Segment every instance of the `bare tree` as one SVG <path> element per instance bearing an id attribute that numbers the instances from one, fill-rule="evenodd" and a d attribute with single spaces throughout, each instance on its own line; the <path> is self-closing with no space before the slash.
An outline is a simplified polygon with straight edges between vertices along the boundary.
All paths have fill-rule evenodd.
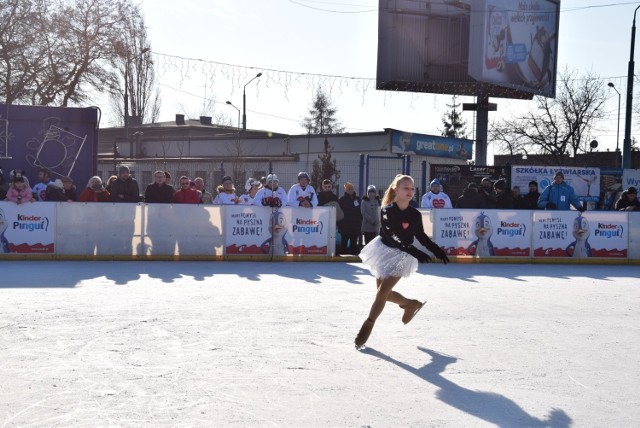
<path id="1" fill-rule="evenodd" d="M 557 165 L 570 163 L 570 157 L 589 150 L 588 144 L 599 121 L 606 117 L 603 108 L 606 97 L 603 81 L 590 73 L 583 77 L 577 77 L 575 72 L 571 72 L 565 69 L 558 80 L 557 95 L 555 99 L 543 97 L 534 97 L 536 108 L 519 117 L 508 118 L 492 124 L 489 140 L 496 144 L 498 151 L 511 154 L 536 154 L 551 155 Z"/>

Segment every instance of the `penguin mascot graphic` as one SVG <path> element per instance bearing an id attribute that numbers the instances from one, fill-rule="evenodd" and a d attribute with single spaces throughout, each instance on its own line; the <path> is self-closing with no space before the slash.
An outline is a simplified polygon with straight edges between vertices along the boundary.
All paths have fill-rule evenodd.
<path id="1" fill-rule="evenodd" d="M 261 248 L 264 254 L 269 253 L 270 247 L 273 247 L 272 255 L 277 256 L 283 256 L 289 253 L 289 245 L 286 239 L 287 230 L 285 217 L 283 213 L 278 210 L 274 210 L 271 216 L 271 222 L 269 229 L 271 236 L 262 243 Z"/>
<path id="2" fill-rule="evenodd" d="M 572 243 L 568 245 L 565 251 L 570 256 L 579 258 L 590 257 L 592 256 L 590 244 L 587 242 L 590 235 L 589 221 L 580 214 L 574 219 L 573 226 L 573 230 L 572 234 L 575 239 Z"/>
<path id="3" fill-rule="evenodd" d="M 5 232 L 8 227 L 8 223 L 4 211 L 0 208 L 0 253 L 5 254 L 10 253 L 9 242 L 5 236 Z"/>
<path id="4" fill-rule="evenodd" d="M 474 220 L 474 233 L 478 239 L 469 244 L 468 250 L 470 254 L 482 257 L 491 256 L 495 256 L 494 248 L 490 238 L 492 234 L 492 224 L 490 218 L 482 212 Z"/>

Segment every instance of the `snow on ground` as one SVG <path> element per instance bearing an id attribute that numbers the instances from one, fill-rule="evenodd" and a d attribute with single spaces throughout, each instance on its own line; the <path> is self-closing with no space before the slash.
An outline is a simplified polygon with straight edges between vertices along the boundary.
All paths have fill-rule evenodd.
<path id="1" fill-rule="evenodd" d="M 640 426 L 640 283 L 638 266 L 439 264 L 420 266 L 420 273 L 401 281 L 395 289 L 411 297 L 428 300 L 428 304 L 408 326 L 401 323 L 401 310 L 390 303 L 380 318 L 364 352 L 354 351 L 353 340 L 374 298 L 374 280 L 360 264 L 334 263 L 3 261 L 0 267 L 0 427 L 35 426 L 113 426 L 404 427 L 621 427 Z"/>

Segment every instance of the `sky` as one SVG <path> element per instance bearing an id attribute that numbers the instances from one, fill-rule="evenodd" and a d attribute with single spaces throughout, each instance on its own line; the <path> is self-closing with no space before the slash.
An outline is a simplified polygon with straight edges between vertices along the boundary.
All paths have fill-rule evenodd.
<path id="1" fill-rule="evenodd" d="M 316 86 L 320 84 L 328 91 L 346 132 L 380 131 L 390 128 L 417 133 L 441 135 L 443 116 L 452 97 L 448 95 L 379 91 L 375 89 L 378 27 L 378 0 L 185 0 L 178 2 L 166 0 L 143 0 L 140 4 L 148 29 L 162 102 L 159 121 L 171 121 L 179 113 L 196 119 L 203 114 L 210 116 L 224 115 L 231 124 L 238 125 L 238 111 L 225 103 L 230 100 L 241 111 L 243 87 L 260 71 L 263 75 L 246 86 L 247 128 L 292 134 L 305 133 L 300 123 L 308 114 Z M 558 56 L 558 70 L 567 67 L 581 75 L 592 73 L 613 84 L 621 92 L 619 145 L 621 149 L 624 135 L 626 81 L 634 10 L 640 1 L 562 0 L 561 5 Z M 609 97 L 604 108 L 608 118 L 591 137 L 599 142 L 599 150 L 616 148 L 618 109 L 618 94 L 606 87 Z M 498 104 L 498 111 L 489 115 L 491 121 L 535 108 L 534 101 L 491 99 Z M 116 126 L 118 122 L 105 108 L 102 127 Z M 474 125 L 472 112 L 464 112 L 468 131 L 473 132 Z M 460 102 L 473 102 L 473 98 L 461 97 Z M 634 124 L 632 136 L 639 126 Z"/>

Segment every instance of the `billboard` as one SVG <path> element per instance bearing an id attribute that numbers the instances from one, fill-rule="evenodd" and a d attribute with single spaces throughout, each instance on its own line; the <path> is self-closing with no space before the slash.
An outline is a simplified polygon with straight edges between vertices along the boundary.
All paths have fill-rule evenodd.
<path id="1" fill-rule="evenodd" d="M 575 167 L 559 166 L 555 167 L 541 166 L 514 166 L 511 170 L 511 185 L 520 187 L 522 194 L 528 194 L 528 183 L 531 181 L 538 181 L 539 191 L 541 194 L 547 186 L 553 184 L 555 172 L 559 171 L 564 174 L 564 181 L 574 189 L 576 195 L 581 201 L 590 202 L 598 202 L 600 199 L 600 168 L 584 167 Z"/>
<path id="2" fill-rule="evenodd" d="M 391 130 L 391 152 L 399 154 L 411 154 L 459 159 L 464 161 L 472 159 L 473 151 L 473 142 L 472 140 L 420 134 Z"/>
<path id="3" fill-rule="evenodd" d="M 504 0 L 477 0 L 471 2 L 469 61 L 469 75 L 479 81 L 495 84 L 549 97 L 555 97 L 555 81 L 557 61 L 559 10 L 559 0 L 528 0 L 524 1 Z"/>
<path id="4" fill-rule="evenodd" d="M 32 186 L 37 182 L 38 169 L 45 168 L 51 171 L 52 180 L 69 175 L 81 189 L 97 169 L 97 134 L 98 108 L 77 108 L 13 105 L 0 104 L 0 166 L 8 181 L 9 171 L 20 168 L 29 179 Z"/>
<path id="5" fill-rule="evenodd" d="M 456 201 L 463 193 L 468 184 L 473 182 L 479 185 L 484 177 L 488 177 L 494 182 L 501 178 L 507 178 L 511 170 L 506 166 L 490 166 L 468 165 L 460 165 L 430 164 L 429 181 L 437 178 L 443 186 L 443 190 L 451 199 L 454 206 Z"/>
<path id="6" fill-rule="evenodd" d="M 510 10 L 497 1 L 481 0 L 431 0 L 423 1 L 399 0 L 379 0 L 379 11 L 377 73 L 376 89 L 478 96 L 484 94 L 491 97 L 529 99 L 535 94 L 551 96 L 555 93 L 555 74 L 559 1 L 545 0 L 528 0 L 524 1 L 504 0 Z M 480 58 L 494 58 L 487 48 L 493 48 L 492 39 L 498 52 L 504 51 L 503 62 L 508 58 L 509 66 L 485 75 L 476 63 Z M 485 28 L 492 18 L 504 18 L 496 10 L 510 13 L 504 19 L 518 19 L 525 14 L 525 24 Z M 519 64 L 529 58 L 542 69 L 545 64 L 551 64 L 540 79 L 531 77 L 532 69 Z M 524 39 L 536 29 L 536 23 L 539 28 L 544 24 L 545 35 L 541 30 L 535 42 L 532 38 Z M 547 25 L 542 22 L 543 15 L 556 26 Z M 546 14 L 551 5 L 555 8 L 555 16 Z M 550 84 L 542 84 L 549 81 L 550 72 L 552 76 Z M 491 65 L 498 62 L 491 59 Z M 526 15 L 520 8 L 526 9 Z"/>

